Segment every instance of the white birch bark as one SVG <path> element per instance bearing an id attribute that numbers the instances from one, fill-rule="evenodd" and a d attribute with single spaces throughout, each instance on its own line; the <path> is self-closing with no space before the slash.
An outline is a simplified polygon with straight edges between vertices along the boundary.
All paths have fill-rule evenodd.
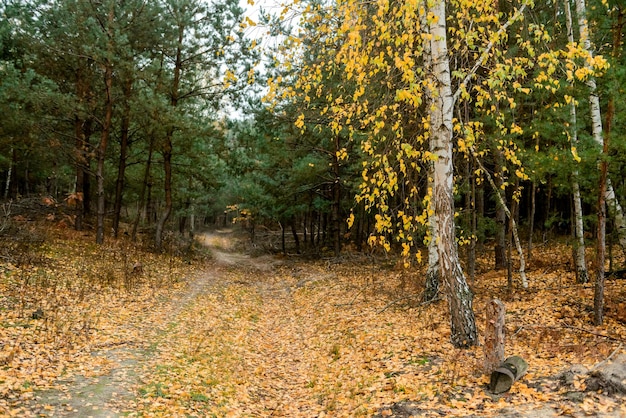
<path id="1" fill-rule="evenodd" d="M 578 180 L 579 175 L 578 168 L 574 168 L 571 179 L 572 184 L 574 207 L 574 217 L 575 252 L 576 276 L 579 283 L 586 283 L 588 280 L 588 275 L 586 263 L 585 252 L 584 230 L 580 188 Z M 573 99 L 570 105 L 570 131 L 572 147 L 578 147 L 576 103 Z M 571 13 L 570 0 L 565 0 L 564 3 L 566 18 L 566 25 L 569 43 L 574 44 L 573 26 Z"/>
<path id="2" fill-rule="evenodd" d="M 14 151 L 13 147 L 11 147 L 10 152 L 11 158 L 11 162 L 8 169 L 7 176 L 4 193 L 4 198 L 7 199 L 9 194 L 11 182 L 12 180 L 13 162 L 14 160 L 13 155 Z"/>
<path id="3" fill-rule="evenodd" d="M 609 212 L 614 219 L 614 224 L 617 230 L 621 249 L 626 252 L 626 223 L 621 205 L 617 199 L 609 178 L 607 181 L 605 197 Z M 589 89 L 589 99 L 592 124 L 592 135 L 595 142 L 601 147 L 603 146 L 603 132 L 600 106 L 595 77 L 587 77 L 586 84 Z M 590 57 L 593 56 L 587 21 L 586 8 L 584 0 L 575 0 L 576 10 L 579 29 L 580 41 Z M 587 68 L 591 65 L 587 63 Z"/>
<path id="4" fill-rule="evenodd" d="M 432 93 L 429 105 L 431 150 L 436 156 L 433 169 L 433 200 L 438 236 L 436 242 L 442 281 L 447 298 L 451 317 L 451 342 L 456 347 L 466 347 L 476 345 L 478 341 L 475 318 L 472 306 L 473 295 L 467 283 L 461 267 L 455 240 L 453 189 L 452 138 L 453 128 L 452 121 L 454 102 L 451 86 L 450 70 L 447 46 L 445 0 L 435 0 L 430 8 L 431 15 L 428 22 L 430 33 L 430 49 L 432 61 L 432 77 L 429 87 Z"/>
<path id="5" fill-rule="evenodd" d="M 441 278 L 439 264 L 439 257 L 437 244 L 438 242 L 437 225 L 438 221 L 437 214 L 433 212 L 428 218 L 428 225 L 430 236 L 430 241 L 428 247 L 428 265 L 426 275 L 426 284 L 424 292 L 424 301 L 428 302 L 436 299 L 439 292 Z M 432 173 L 432 168 L 429 177 L 429 189 L 432 189 L 432 183 L 431 179 Z M 433 208 L 434 204 L 431 200 L 429 209 Z"/>
<path id="6" fill-rule="evenodd" d="M 436 299 L 440 290 L 441 275 L 439 265 L 439 258 L 437 246 L 438 237 L 437 228 L 437 216 L 434 210 L 434 203 L 432 199 L 433 181 L 433 165 L 430 161 L 428 176 L 428 189 L 431 199 L 429 203 L 428 228 L 429 228 L 430 240 L 428 247 L 428 265 L 426 275 L 426 282 L 424 292 L 424 302 L 432 301 Z M 432 68 L 432 57 L 429 43 L 424 43 L 424 64 L 425 68 Z M 425 30 L 428 26 L 426 15 L 422 13 L 420 16 L 420 24 Z M 425 89 L 426 102 L 432 101 L 432 93 L 428 85 Z M 429 146 L 432 152 L 433 148 L 432 142 Z"/>

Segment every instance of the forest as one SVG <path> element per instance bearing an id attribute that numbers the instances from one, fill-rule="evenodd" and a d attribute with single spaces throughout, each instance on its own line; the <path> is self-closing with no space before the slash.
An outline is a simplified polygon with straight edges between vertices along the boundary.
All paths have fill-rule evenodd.
<path id="1" fill-rule="evenodd" d="M 501 408 L 552 401 L 548 414 L 624 413 L 615 399 L 626 392 L 622 383 L 574 372 L 567 390 L 541 380 L 579 362 L 592 373 L 619 357 L 626 339 L 626 200 L 625 5 L 619 0 L 447 0 L 285 0 L 4 0 L 0 5 L 0 332 L 0 415 L 81 416 L 87 411 L 52 399 L 65 373 L 84 376 L 72 384 L 95 390 L 78 363 L 95 364 L 87 352 L 106 351 L 97 367 L 101 379 L 150 364 L 160 371 L 141 377 L 141 388 L 113 386 L 129 403 L 114 406 L 134 416 L 291 416 L 379 416 L 506 415 Z M 493 297 L 504 301 L 515 327 L 506 329 L 507 347 L 524 352 L 532 371 L 503 398 L 478 394 L 480 359 L 488 341 L 483 319 Z M 384 347 L 363 348 L 374 334 L 397 349 L 378 370 L 373 361 Z M 322 312 L 339 339 L 317 335 L 325 325 L 310 318 L 305 310 Z M 601 384 L 593 398 L 557 400 L 557 396 Z M 292 365 L 289 349 L 309 353 L 311 369 Z M 324 369 L 296 389 L 286 376 Z M 445 343 L 455 356 L 467 356 L 471 371 L 435 348 Z M 273 373 L 254 347 L 264 347 L 281 368 Z M 353 376 L 357 352 L 369 358 L 362 367 L 375 373 Z M 401 381 L 407 375 L 430 375 L 429 384 Z M 346 317 L 366 318 L 358 332 L 344 323 Z M 539 358 L 527 348 L 542 346 L 553 355 Z M 430 342 L 415 350 L 404 338 Z M 295 336 L 306 335 L 319 350 L 313 350 Z M 259 327 L 273 339 L 255 341 Z M 372 325 L 389 326 L 391 334 L 380 334 Z M 349 378 L 332 383 L 327 377 L 338 373 Z M 203 386 L 189 380 L 196 372 L 203 376 Z M 393 361 L 403 365 L 401 371 L 384 368 Z M 142 324 L 150 321 L 161 325 L 147 331 Z M 335 367 L 320 360 L 323 351 Z"/>

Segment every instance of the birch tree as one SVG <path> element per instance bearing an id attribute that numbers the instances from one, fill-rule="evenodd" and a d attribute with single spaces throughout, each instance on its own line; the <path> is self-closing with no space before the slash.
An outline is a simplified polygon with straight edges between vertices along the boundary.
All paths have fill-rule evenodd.
<path id="1" fill-rule="evenodd" d="M 585 66 L 590 75 L 586 78 L 585 82 L 589 90 L 589 102 L 591 118 L 593 140 L 600 148 L 604 147 L 602 119 L 599 96 L 598 97 L 596 78 L 593 76 L 594 54 L 591 43 L 590 32 L 587 19 L 586 5 L 584 0 L 575 0 L 576 11 L 579 30 L 579 41 L 588 57 Z M 610 179 L 606 178 L 606 190 L 605 200 L 610 213 L 613 217 L 622 250 L 626 252 L 626 220 L 624 216 L 622 208 L 617 198 Z"/>
<path id="2" fill-rule="evenodd" d="M 368 243 L 390 250 L 393 245 L 400 248 L 407 267 L 414 260 L 421 261 L 420 235 L 424 233 L 429 244 L 429 274 L 439 271 L 442 292 L 448 300 L 451 317 L 452 343 L 459 348 L 477 344 L 471 293 L 459 261 L 455 223 L 453 149 L 469 154 L 470 145 L 481 139 L 479 121 L 464 122 L 453 118 L 454 107 L 460 102 L 491 109 L 500 101 L 514 108 L 514 100 L 506 95 L 507 82 L 528 76 L 524 68 L 534 64 L 528 56 L 518 63 L 497 49 L 506 47 L 507 29 L 524 14 L 525 4 L 509 13 L 499 13 L 492 3 L 429 1 L 402 2 L 381 0 L 365 3 L 350 1 L 324 4 L 296 2 L 291 8 L 308 24 L 298 33 L 289 35 L 274 62 L 282 65 L 289 77 L 276 77 L 270 80 L 267 99 L 271 104 L 283 100 L 308 104 L 294 120 L 300 130 L 330 128 L 333 134 L 353 139 L 360 145 L 363 168 L 358 201 L 375 214 L 374 228 Z M 516 165 L 515 175 L 523 176 L 523 169 L 508 141 L 500 145 L 506 159 Z M 315 62 L 308 62 L 306 44 L 314 44 L 321 50 Z M 517 134 L 522 128 L 498 119 L 500 131 Z M 343 80 L 332 89 L 325 83 L 331 76 Z M 345 147 L 336 151 L 341 158 L 352 158 Z M 453 14 L 447 27 L 446 6 Z M 515 50 L 527 51 L 527 45 L 516 45 Z M 527 94 L 518 82 L 512 88 Z M 432 177 L 432 187 L 425 187 L 428 177 Z M 455 68 L 451 67 L 450 56 L 454 56 Z"/>
<path id="3" fill-rule="evenodd" d="M 576 276 L 579 283 L 586 283 L 588 280 L 588 275 L 585 256 L 585 247 L 583 217 L 580 189 L 578 178 L 579 174 L 577 166 L 573 171 L 571 176 L 573 200 L 574 204 L 574 224 L 575 246 L 575 252 Z M 576 104 L 574 100 L 571 100 L 570 107 L 570 129 L 571 143 L 574 150 L 578 145 L 577 119 L 576 110 Z M 574 45 L 573 23 L 571 13 L 570 0 L 564 0 L 564 4 L 566 17 L 566 26 L 568 41 L 571 45 Z M 570 85 L 574 85 L 574 80 L 570 80 Z"/>
<path id="4" fill-rule="evenodd" d="M 430 9 L 429 23 L 430 35 L 430 48 L 432 60 L 431 100 L 429 106 L 431 149 L 435 156 L 433 171 L 433 199 L 436 218 L 437 242 L 437 249 L 442 280 L 445 287 L 451 318 L 451 337 L 453 345 L 460 347 L 476 345 L 478 341 L 475 319 L 472 306 L 472 295 L 461 267 L 455 240 L 455 233 L 453 189 L 454 168 L 452 162 L 453 141 L 452 143 L 454 101 L 451 86 L 450 69 L 447 45 L 445 1 L 439 0 L 434 3 Z"/>

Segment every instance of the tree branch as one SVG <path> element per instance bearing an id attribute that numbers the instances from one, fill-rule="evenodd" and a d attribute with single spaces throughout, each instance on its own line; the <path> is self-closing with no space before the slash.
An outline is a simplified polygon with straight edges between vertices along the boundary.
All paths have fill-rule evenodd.
<path id="1" fill-rule="evenodd" d="M 493 48 L 500 37 L 508 28 L 513 23 L 522 15 L 527 5 L 525 2 L 515 13 L 498 31 L 489 43 L 481 55 L 472 68 L 463 80 L 453 95 L 453 103 L 457 102 L 463 89 L 468 85 L 470 80 L 477 71 L 480 66 L 485 62 L 488 57 L 490 52 Z"/>

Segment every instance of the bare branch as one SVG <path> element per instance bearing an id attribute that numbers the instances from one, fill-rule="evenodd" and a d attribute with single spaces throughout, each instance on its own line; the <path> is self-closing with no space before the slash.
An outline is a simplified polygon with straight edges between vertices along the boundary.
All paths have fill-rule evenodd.
<path id="1" fill-rule="evenodd" d="M 525 2 L 515 13 L 498 31 L 482 53 L 479 59 L 477 60 L 472 68 L 461 83 L 453 95 L 453 103 L 457 102 L 463 89 L 468 85 L 470 80 L 486 60 L 489 56 L 489 54 L 502 34 L 507 30 L 509 26 L 519 19 L 519 18 L 523 13 L 527 5 Z"/>

